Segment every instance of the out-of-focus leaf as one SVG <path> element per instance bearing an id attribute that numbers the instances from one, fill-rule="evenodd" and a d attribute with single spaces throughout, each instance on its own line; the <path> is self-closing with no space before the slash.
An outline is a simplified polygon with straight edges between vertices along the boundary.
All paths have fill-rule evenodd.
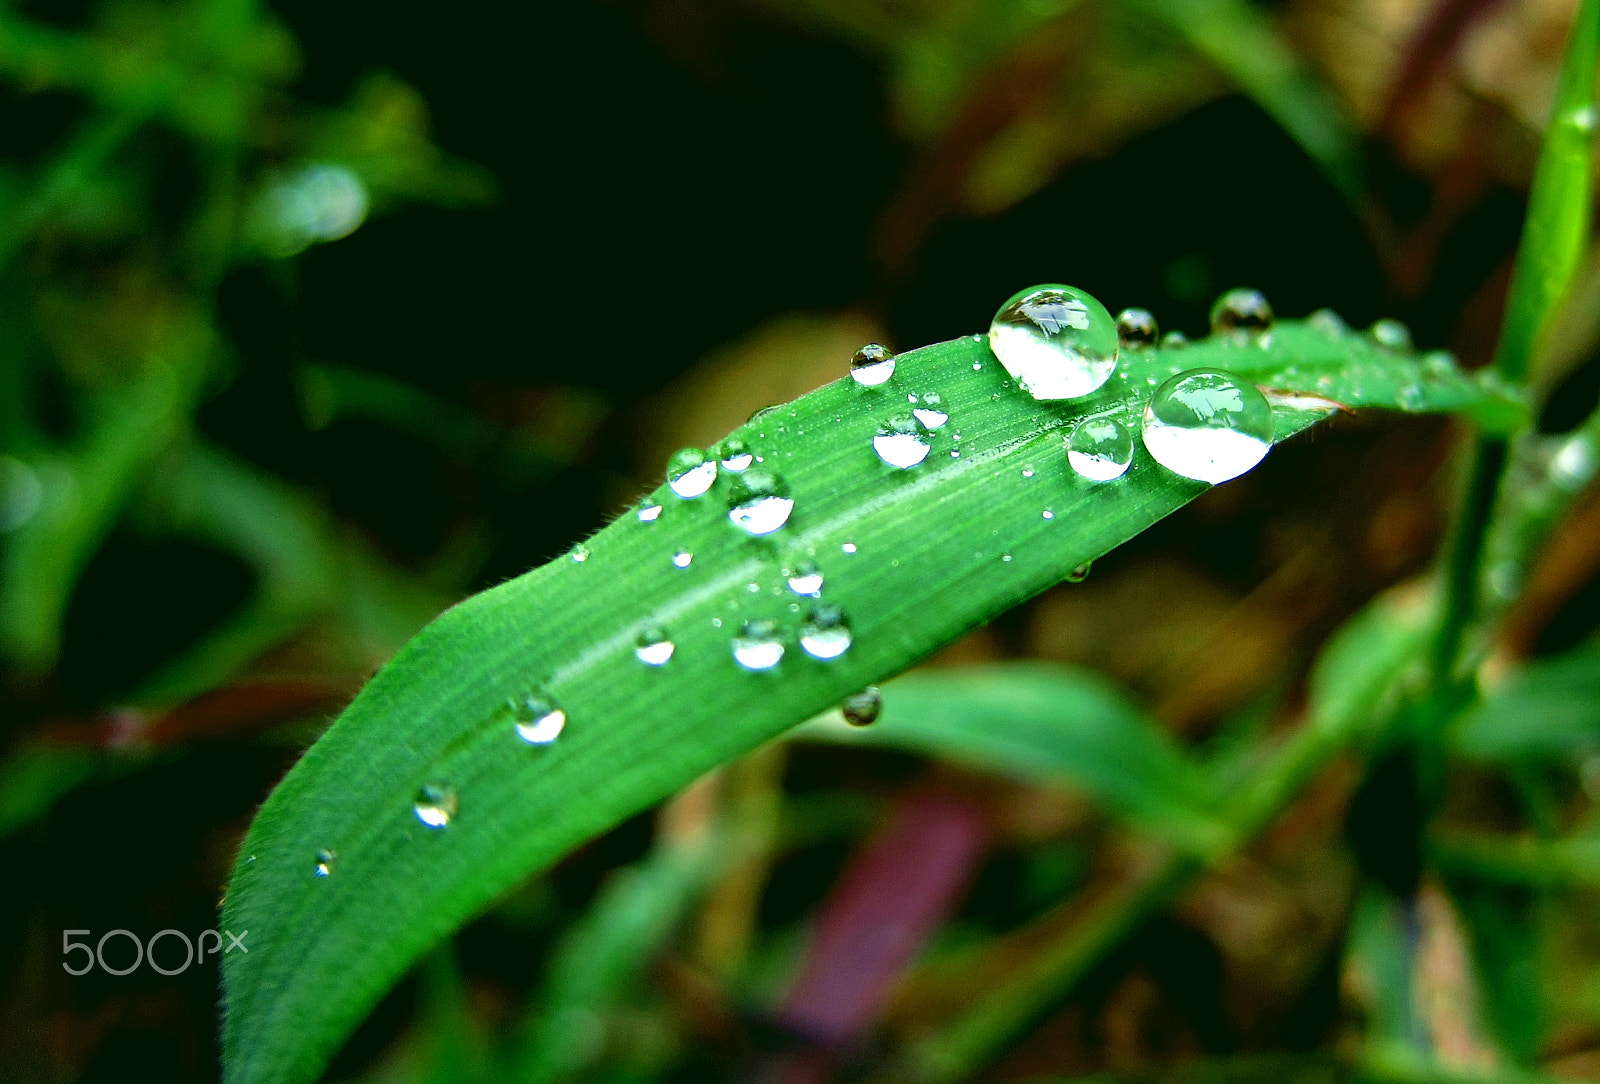
<path id="1" fill-rule="evenodd" d="M 1589 748 L 1600 748 L 1600 645 L 1591 644 L 1552 660 L 1531 664 L 1462 717 L 1454 736 L 1457 750 L 1476 759 L 1496 761 L 1524 758 L 1561 758 Z"/>
<path id="2" fill-rule="evenodd" d="M 1457 876 L 1447 881 L 1468 934 L 1485 1014 L 1501 1050 L 1520 1065 L 1531 1066 L 1539 1053 L 1544 1027 L 1544 993 L 1540 962 L 1544 933 L 1539 898 L 1526 887 Z"/>
<path id="3" fill-rule="evenodd" d="M 1411 1052 L 1421 1032 L 1413 997 L 1412 944 L 1414 937 L 1401 904 L 1377 886 L 1369 884 L 1357 897 L 1346 943 L 1346 963 L 1351 972 L 1355 990 L 1366 1016 L 1365 1041 L 1370 1050 Z"/>
<path id="4" fill-rule="evenodd" d="M 1215 800 L 1200 772 L 1156 723 L 1099 677 L 1087 671 L 1046 663 L 1015 663 L 911 674 L 885 686 L 883 715 L 872 727 L 851 727 L 836 717 L 826 717 L 795 732 L 797 738 L 911 750 L 1043 781 L 1063 781 L 1080 788 L 1112 808 L 1186 842 L 1201 843 Z"/>

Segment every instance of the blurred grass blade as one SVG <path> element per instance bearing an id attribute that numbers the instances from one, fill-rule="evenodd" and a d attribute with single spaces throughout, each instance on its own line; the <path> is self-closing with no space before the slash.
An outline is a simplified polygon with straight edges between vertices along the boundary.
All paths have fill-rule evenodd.
<path id="1" fill-rule="evenodd" d="M 883 716 L 871 728 L 852 727 L 837 719 L 824 719 L 796 731 L 796 737 L 911 750 L 1044 781 L 1069 782 L 1106 805 L 1183 842 L 1201 846 L 1214 799 L 1196 768 L 1158 725 L 1093 673 L 1048 663 L 1014 663 L 908 675 L 885 687 Z"/>
<path id="2" fill-rule="evenodd" d="M 1456 875 L 1446 880 L 1471 943 L 1471 953 L 1487 1024 L 1491 1027 L 1500 1049 L 1520 1066 L 1532 1066 L 1538 1057 L 1544 1030 L 1546 993 L 1544 987 L 1541 955 L 1545 935 L 1538 895 L 1527 888 Z"/>
<path id="3" fill-rule="evenodd" d="M 729 481 L 694 501 L 658 489 L 663 511 L 653 523 L 626 514 L 576 552 L 447 610 L 398 654 L 274 791 L 246 837 L 221 921 L 226 929 L 251 931 L 252 953 L 225 958 L 225 1059 L 228 1084 L 311 1080 L 377 998 L 424 951 L 521 878 L 718 765 L 898 671 L 1145 529 L 1208 488 L 1165 471 L 1140 450 L 1120 481 L 1095 485 L 1065 466 L 1061 436 L 1084 413 L 1124 404 L 1135 410 L 1164 375 L 1199 366 L 1221 366 L 1274 389 L 1276 439 L 1286 439 L 1344 406 L 1382 405 L 1441 410 L 1518 412 L 1461 374 L 1380 350 L 1362 336 L 1332 336 L 1286 321 L 1263 347 L 1205 341 L 1173 351 L 1130 351 L 1107 388 L 1073 404 L 1038 403 L 1013 388 L 981 337 L 964 338 L 902 355 L 891 383 L 871 390 L 844 379 L 758 417 L 735 432 L 790 485 L 796 502 L 786 526 L 770 538 L 751 538 L 728 522 Z M 788 590 L 783 569 L 805 559 L 821 565 L 826 602 L 844 607 L 853 623 L 854 646 L 830 663 L 808 658 L 794 639 L 809 601 Z M 938 392 L 950 421 L 933 433 L 930 458 L 914 471 L 891 470 L 872 451 L 877 425 L 922 393 Z M 540 747 L 519 740 L 506 703 L 539 689 L 560 701 L 567 721 L 558 740 Z M 746 620 L 776 621 L 788 646 L 780 666 L 748 673 L 731 658 L 730 639 Z M 459 809 L 444 828 L 429 827 L 411 808 L 421 786 L 438 782 L 453 789 Z M 670 663 L 647 667 L 634 654 L 642 630 L 660 626 L 676 644 Z M 329 877 L 313 875 L 320 850 L 337 855 Z"/>
<path id="4" fill-rule="evenodd" d="M 1461 720 L 1455 734 L 1455 747 L 1461 754 L 1484 761 L 1567 758 L 1600 743 L 1600 645 L 1590 645 L 1554 659 L 1527 667 L 1474 708 Z"/>

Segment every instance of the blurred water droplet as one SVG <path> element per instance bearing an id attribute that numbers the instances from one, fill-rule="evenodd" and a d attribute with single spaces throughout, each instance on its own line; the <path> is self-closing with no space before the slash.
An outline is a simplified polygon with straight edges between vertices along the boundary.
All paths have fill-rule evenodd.
<path id="1" fill-rule="evenodd" d="M 875 343 L 870 343 L 857 350 L 850 362 L 850 375 L 857 384 L 866 387 L 874 387 L 882 385 L 892 378 L 896 367 L 895 356 L 885 346 Z"/>
<path id="2" fill-rule="evenodd" d="M 1145 349 L 1156 344 L 1159 334 L 1159 328 L 1155 317 L 1149 310 L 1138 308 L 1123 309 L 1116 319 L 1117 330 L 1120 348 L 1126 350 L 1134 350 Z"/>
<path id="3" fill-rule="evenodd" d="M 277 172 L 250 208 L 246 226 L 254 242 L 268 255 L 281 258 L 291 256 L 316 243 L 336 240 L 351 234 L 364 222 L 370 205 L 367 190 L 360 177 L 343 166 L 315 163 Z"/>
<path id="4" fill-rule="evenodd" d="M 1065 439 L 1069 466 L 1080 476 L 1094 482 L 1104 482 L 1122 477 L 1128 471 L 1133 456 L 1134 440 L 1131 428 L 1125 421 L 1113 415 L 1099 415 L 1082 419 Z"/>
<path id="5" fill-rule="evenodd" d="M 1178 475 L 1215 484 L 1229 480 L 1253 468 L 1268 452 L 1275 431 L 1270 404 L 1255 386 L 1219 369 L 1195 369 L 1170 377 L 1156 391 L 1145 408 L 1142 424 L 1142 440 L 1156 462 Z"/>
<path id="6" fill-rule="evenodd" d="M 1596 449 L 1592 440 L 1586 433 L 1578 433 L 1567 439 L 1551 459 L 1549 471 L 1551 479 L 1557 486 L 1570 492 L 1577 492 L 1595 475 L 1597 464 Z"/>
<path id="7" fill-rule="evenodd" d="M 764 619 L 753 619 L 744 621 L 732 642 L 733 656 L 740 666 L 752 671 L 763 671 L 776 667 L 786 651 L 776 622 Z"/>
<path id="8" fill-rule="evenodd" d="M 722 468 L 731 472 L 740 472 L 746 470 L 754 461 L 754 454 L 743 440 L 736 438 L 729 438 L 723 442 L 719 450 L 719 455 Z"/>
<path id="9" fill-rule="evenodd" d="M 521 740 L 533 745 L 547 745 L 555 741 L 562 733 L 567 722 L 567 714 L 552 696 L 540 689 L 535 689 L 508 699 L 508 703 L 516 733 Z"/>
<path id="10" fill-rule="evenodd" d="M 660 518 L 662 511 L 662 505 L 653 499 L 647 497 L 641 501 L 638 507 L 637 516 L 640 522 L 649 523 L 654 523 Z"/>
<path id="11" fill-rule="evenodd" d="M 1075 584 L 1080 583 L 1087 579 L 1092 570 L 1092 561 L 1088 561 L 1074 568 L 1066 577 L 1066 582 Z"/>
<path id="12" fill-rule="evenodd" d="M 783 527 L 790 517 L 794 504 L 788 484 L 778 473 L 762 468 L 753 468 L 736 477 L 729 489 L 729 520 L 749 534 L 756 536 L 767 535 Z"/>
<path id="13" fill-rule="evenodd" d="M 675 651 L 675 644 L 670 638 L 666 629 L 660 626 L 649 626 L 640 632 L 635 642 L 635 654 L 639 661 L 653 667 L 663 666 L 671 659 Z"/>
<path id="14" fill-rule="evenodd" d="M 814 607 L 809 611 L 800 629 L 800 643 L 804 651 L 813 658 L 824 661 L 835 659 L 849 649 L 853 641 L 850 622 L 844 610 L 837 605 L 823 604 Z"/>
<path id="15" fill-rule="evenodd" d="M 930 452 L 931 442 L 924 425 L 909 413 L 892 417 L 879 426 L 878 434 L 873 439 L 873 449 L 885 463 L 900 469 L 909 469 L 922 463 Z"/>
<path id="16" fill-rule="evenodd" d="M 799 563 L 792 569 L 785 573 L 789 588 L 797 594 L 816 597 L 822 591 L 824 584 L 824 574 L 815 562 L 807 560 Z"/>
<path id="17" fill-rule="evenodd" d="M 1264 343 L 1274 321 L 1274 315 L 1270 304 L 1261 292 L 1253 289 L 1232 289 L 1220 296 L 1213 306 L 1210 314 L 1211 332 L 1222 339 L 1237 342 Z"/>
<path id="18" fill-rule="evenodd" d="M 1450 351 L 1441 349 L 1430 351 L 1421 356 L 1420 363 L 1426 375 L 1434 379 L 1443 379 L 1454 375 L 1458 370 L 1458 362 L 1456 356 Z"/>
<path id="19" fill-rule="evenodd" d="M 1349 333 L 1349 327 L 1342 317 L 1333 309 L 1324 307 L 1317 310 L 1309 316 L 1307 322 L 1310 327 L 1330 339 L 1337 340 L 1342 338 Z"/>
<path id="20" fill-rule="evenodd" d="M 459 806 L 456 790 L 450 784 L 442 782 L 431 782 L 423 785 L 417 793 L 413 803 L 414 812 L 420 822 L 430 828 L 439 829 L 446 827 L 457 814 Z"/>
<path id="21" fill-rule="evenodd" d="M 854 726 L 868 726 L 875 722 L 881 715 L 883 704 L 882 692 L 875 686 L 869 686 L 858 692 L 848 696 L 840 703 L 840 710 L 846 722 Z"/>
<path id="22" fill-rule="evenodd" d="M 43 504 L 44 486 L 37 472 L 21 460 L 7 456 L 0 456 L 0 533 L 7 533 L 18 529 L 31 520 Z"/>
<path id="23" fill-rule="evenodd" d="M 1426 405 L 1426 397 L 1422 388 L 1415 384 L 1404 384 L 1397 389 L 1396 396 L 1397 403 L 1402 410 L 1409 412 L 1415 412 L 1424 409 Z"/>
<path id="24" fill-rule="evenodd" d="M 672 561 L 673 565 L 680 569 L 686 569 L 693 563 L 693 555 L 690 551 L 680 549 L 673 554 Z"/>
<path id="25" fill-rule="evenodd" d="M 1413 349 L 1412 335 L 1408 327 L 1400 321 L 1392 318 L 1385 318 L 1377 321 L 1369 328 L 1368 335 L 1379 346 L 1387 350 L 1398 352 L 1407 352 Z"/>
<path id="26" fill-rule="evenodd" d="M 1010 563 L 1013 559 L 1012 554 L 1002 554 L 1000 560 L 1004 563 Z"/>
<path id="27" fill-rule="evenodd" d="M 1182 331 L 1172 330 L 1164 334 L 1159 342 L 1162 350 L 1174 350 L 1183 348 L 1188 345 L 1189 339 Z"/>
<path id="28" fill-rule="evenodd" d="M 1069 286 L 1053 284 L 1029 288 L 1013 296 L 999 309 L 990 326 L 989 347 L 1021 388 L 1037 400 L 1058 400 L 1084 397 L 1104 385 L 1114 369 L 1118 353 L 1117 324 L 1095 297 Z"/>
<path id="29" fill-rule="evenodd" d="M 920 405 L 913 408 L 912 415 L 927 429 L 936 429 L 944 425 L 949 420 L 949 414 L 942 407 L 942 398 L 938 393 L 930 392 L 921 397 Z"/>
<path id="30" fill-rule="evenodd" d="M 336 859 L 335 852 L 325 849 L 317 851 L 314 857 L 314 876 L 321 878 L 328 877 L 332 872 Z"/>
<path id="31" fill-rule="evenodd" d="M 707 458 L 704 452 L 696 448 L 685 448 L 675 453 L 668 462 L 667 479 L 670 490 L 680 498 L 688 499 L 697 498 L 709 490 L 715 481 L 717 472 L 717 461 Z"/>

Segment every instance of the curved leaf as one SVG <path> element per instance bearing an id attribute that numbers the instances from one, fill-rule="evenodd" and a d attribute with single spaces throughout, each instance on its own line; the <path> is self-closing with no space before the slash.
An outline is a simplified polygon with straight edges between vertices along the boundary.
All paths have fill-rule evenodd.
<path id="1" fill-rule="evenodd" d="M 273 792 L 246 837 L 222 917 L 225 929 L 249 932 L 250 952 L 225 956 L 224 1070 L 229 1083 L 311 1080 L 367 1010 L 419 955 L 516 881 L 708 770 L 915 661 L 1141 531 L 1208 488 L 1165 471 L 1141 450 L 1120 481 L 1091 484 L 1065 466 L 1061 435 L 1083 414 L 1125 402 L 1135 409 L 1164 375 L 1199 365 L 1227 367 L 1273 389 L 1280 441 L 1347 404 L 1515 413 L 1458 371 L 1380 350 L 1364 338 L 1284 323 L 1265 345 L 1210 342 L 1127 354 L 1107 388 L 1074 403 L 1039 403 L 1013 389 L 982 338 L 974 336 L 902 354 L 893 380 L 873 389 L 843 379 L 753 420 L 735 433 L 790 483 L 796 503 L 789 524 L 771 538 L 752 539 L 728 522 L 725 477 L 709 495 L 682 501 L 663 487 L 653 496 L 666 507 L 654 523 L 628 513 L 587 542 L 582 561 L 564 557 L 451 608 L 398 653 Z M 831 663 L 808 659 L 794 639 L 810 600 L 790 592 L 782 570 L 800 560 L 816 560 L 825 574 L 824 599 L 845 607 L 854 622 L 855 646 Z M 929 460 L 909 472 L 885 467 L 870 446 L 879 423 L 923 393 L 938 392 L 951 419 L 936 431 Z M 519 741 L 505 703 L 539 686 L 561 701 L 569 720 L 558 741 L 541 748 Z M 785 659 L 770 672 L 745 672 L 730 657 L 730 638 L 745 618 L 777 620 L 788 639 Z M 429 828 L 412 812 L 413 795 L 430 780 L 453 786 L 460 809 L 447 828 Z M 645 626 L 665 626 L 677 646 L 669 663 L 653 669 L 634 657 L 635 638 Z M 335 853 L 329 877 L 313 875 L 319 850 Z M 675 567 L 676 552 L 693 552 L 689 566 Z"/>

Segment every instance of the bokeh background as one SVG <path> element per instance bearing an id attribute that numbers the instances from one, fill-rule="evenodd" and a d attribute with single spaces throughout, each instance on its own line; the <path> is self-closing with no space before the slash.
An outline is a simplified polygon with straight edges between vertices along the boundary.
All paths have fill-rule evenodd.
<path id="1" fill-rule="evenodd" d="M 239 838 L 258 802 L 320 727 L 403 640 L 449 603 L 560 554 L 654 484 L 671 449 L 713 442 L 754 410 L 837 378 L 864 341 L 907 348 L 984 329 L 1000 301 L 1031 282 L 1066 281 L 1195 335 L 1222 289 L 1258 286 L 1287 317 L 1331 305 L 1355 326 L 1398 316 L 1424 348 L 1450 348 L 1470 367 L 1488 360 L 1571 5 L 1564 0 L 582 0 L 546 5 L 204 0 L 7 0 L 0 4 L 0 1035 L 0 1080 L 26 1082 L 217 1079 L 215 964 L 171 976 L 62 973 L 62 930 L 208 930 Z M 714 886 L 665 932 L 604 1019 L 574 1019 L 576 1080 L 826 1079 L 935 1026 L 961 992 L 935 965 L 1000 941 L 1075 892 L 1093 892 L 1139 862 L 1137 849 L 1084 798 L 895 755 L 803 747 L 759 756 L 593 844 L 518 891 L 385 1002 L 331 1071 L 333 1079 L 469 1081 L 535 998 L 554 947 L 623 866 L 718 802 L 783 824 L 766 860 Z M 1316 645 L 1365 600 L 1428 569 L 1445 530 L 1461 433 L 1434 418 L 1341 418 L 1100 561 L 1087 581 L 1049 592 L 951 647 L 933 666 L 1030 657 L 1091 666 L 1124 688 L 1187 744 L 1293 717 Z M 1348 1050 L 1377 996 L 1353 974 L 1343 940 L 1357 877 L 1343 817 L 1360 772 L 1349 764 L 1320 781 L 1257 849 L 1142 927 L 991 1074 L 996 1081 L 1108 1071 L 1139 1079 L 1216 1056 Z M 921 969 L 890 977 L 896 996 L 856 1021 L 857 1062 L 806 1067 L 786 1026 L 811 922 L 839 884 L 874 899 L 899 887 L 877 831 L 906 831 L 900 862 L 951 838 L 976 840 L 926 900 Z M 1561 651 L 1592 632 L 1600 599 L 1600 515 L 1584 504 L 1512 615 L 1503 649 L 1515 658 Z M 1458 916 L 1437 892 L 1423 900 L 1433 1044 L 1465 1067 L 1487 1065 Z M 1585 977 L 1595 952 L 1570 945 L 1544 1053 L 1569 1074 L 1600 1080 L 1600 986 Z M 1600 381 L 1581 304 L 1542 373 L 1547 430 L 1568 428 L 1593 409 Z"/>

